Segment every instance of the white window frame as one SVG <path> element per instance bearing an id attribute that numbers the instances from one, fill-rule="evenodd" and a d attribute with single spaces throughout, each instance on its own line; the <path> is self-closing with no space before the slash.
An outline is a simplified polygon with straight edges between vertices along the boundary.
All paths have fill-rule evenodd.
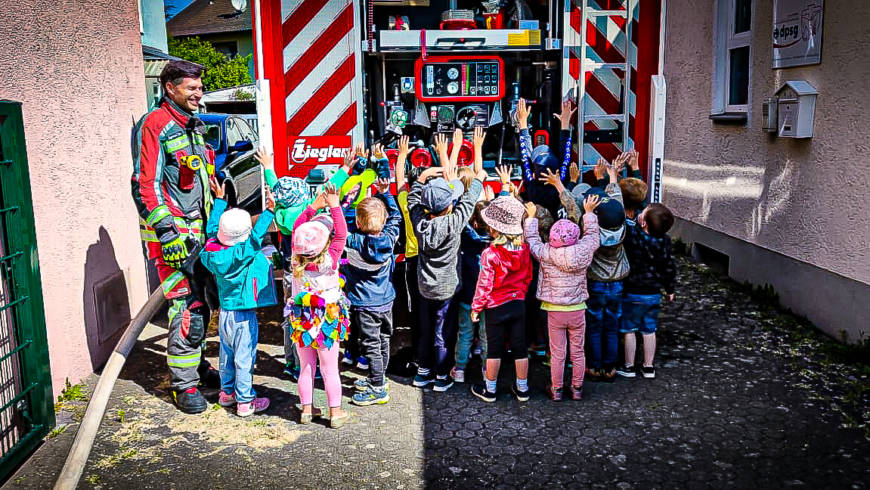
<path id="1" fill-rule="evenodd" d="M 753 50 L 751 42 L 755 18 L 755 8 L 757 1 L 753 0 L 750 9 L 750 27 L 748 31 L 734 34 L 734 25 L 736 0 L 716 0 L 714 19 L 715 33 L 713 51 L 713 74 L 711 110 L 711 115 L 736 114 L 748 115 L 751 100 Z M 746 104 L 729 104 L 730 86 L 730 50 L 741 47 L 749 47 L 748 76 L 748 95 Z"/>

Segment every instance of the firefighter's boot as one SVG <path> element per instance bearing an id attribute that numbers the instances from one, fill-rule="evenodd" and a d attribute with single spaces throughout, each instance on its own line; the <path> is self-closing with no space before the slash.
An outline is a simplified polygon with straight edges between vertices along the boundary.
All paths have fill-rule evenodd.
<path id="1" fill-rule="evenodd" d="M 204 412 L 207 408 L 208 404 L 206 400 L 196 387 L 181 391 L 173 391 L 172 393 L 173 401 L 180 411 L 189 414 L 196 414 Z"/>

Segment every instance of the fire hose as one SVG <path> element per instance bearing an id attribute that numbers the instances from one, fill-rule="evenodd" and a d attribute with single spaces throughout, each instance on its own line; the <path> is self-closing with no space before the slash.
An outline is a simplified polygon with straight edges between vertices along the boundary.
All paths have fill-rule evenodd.
<path id="1" fill-rule="evenodd" d="M 130 323 L 108 360 L 95 387 L 65 463 L 54 486 L 54 490 L 72 490 L 77 486 L 85 467 L 101 422 L 105 414 L 112 391 L 120 373 L 132 349 L 136 343 L 145 326 L 165 302 L 164 290 L 161 284 L 151 295 Z M 198 245 L 192 251 L 181 268 L 186 276 L 192 276 L 193 266 L 198 259 L 200 249 Z"/>

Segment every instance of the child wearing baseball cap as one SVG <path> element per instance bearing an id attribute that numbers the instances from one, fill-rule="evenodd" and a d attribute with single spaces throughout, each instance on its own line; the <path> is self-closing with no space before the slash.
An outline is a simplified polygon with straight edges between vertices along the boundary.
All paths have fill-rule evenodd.
<path id="1" fill-rule="evenodd" d="M 485 384 L 472 386 L 472 393 L 485 402 L 494 402 L 500 365 L 505 353 L 505 341 L 509 340 L 516 371 L 516 381 L 511 388 L 518 401 L 529 400 L 528 377 L 528 355 L 525 337 L 525 299 L 532 277 L 532 263 L 528 245 L 524 243 L 522 221 L 526 211 L 519 200 L 511 196 L 499 196 L 490 203 L 482 213 L 482 219 L 489 227 L 493 242 L 481 253 L 479 278 L 471 306 L 471 321 L 478 321 L 481 312 L 485 312 L 486 321 L 487 355 Z"/>
<path id="2" fill-rule="evenodd" d="M 252 385 L 258 338 L 258 324 L 256 309 L 277 304 L 271 261 L 261 251 L 263 238 L 272 222 L 275 204 L 270 192 L 266 190 L 267 208 L 259 217 L 253 227 L 248 212 L 239 208 L 226 210 L 225 186 L 219 186 L 213 176 L 209 184 L 216 198 L 206 229 L 208 239 L 200 259 L 205 268 L 215 275 L 221 309 L 218 322 L 220 342 L 219 367 L 222 388 L 219 397 L 219 405 L 226 407 L 236 405 L 236 414 L 243 417 L 266 410 L 270 404 L 268 398 L 257 397 Z"/>
<path id="3" fill-rule="evenodd" d="M 419 288 L 421 296 L 419 317 L 421 336 L 418 346 L 418 370 L 413 382 L 414 386 L 422 388 L 434 382 L 433 391 L 446 392 L 454 383 L 449 374 L 453 366 L 457 332 L 457 304 L 453 299 L 460 285 L 459 264 L 458 258 L 462 232 L 472 213 L 486 177 L 486 172 L 475 164 L 477 172 L 468 189 L 458 180 L 455 161 L 447 157 L 446 137 L 439 133 L 435 139 L 435 147 L 443 166 L 429 168 L 421 174 L 408 195 L 408 207 L 418 246 L 419 263 L 417 272 Z"/>
<path id="4" fill-rule="evenodd" d="M 347 238 L 347 228 L 339 200 L 339 191 L 335 186 L 327 185 L 323 194 L 304 210 L 295 223 L 292 236 L 291 279 L 291 296 L 285 305 L 284 313 L 292 331 L 291 338 L 297 348 L 301 367 L 298 382 L 298 391 L 302 406 L 301 424 L 310 423 L 313 417 L 321 416 L 320 410 L 313 408 L 313 383 L 316 364 L 319 359 L 329 410 L 330 427 L 337 428 L 343 426 L 349 416 L 341 408 L 341 386 L 338 363 L 339 353 L 339 342 L 347 339 L 349 327 L 347 301 L 342 290 L 343 279 L 339 275 L 338 268 Z M 317 212 L 325 208 L 329 209 L 328 217 Z"/>

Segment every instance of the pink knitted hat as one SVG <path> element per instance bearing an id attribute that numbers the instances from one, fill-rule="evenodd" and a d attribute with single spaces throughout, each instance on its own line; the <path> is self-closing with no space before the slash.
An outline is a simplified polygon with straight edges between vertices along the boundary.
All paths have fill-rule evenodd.
<path id="1" fill-rule="evenodd" d="M 551 228 L 549 234 L 549 244 L 552 246 L 557 248 L 575 245 L 578 241 L 580 230 L 579 226 L 575 223 L 566 219 L 559 219 Z"/>
<path id="2" fill-rule="evenodd" d="M 319 221 L 309 221 L 302 224 L 293 230 L 292 239 L 292 254 L 308 257 L 315 256 L 321 253 L 326 246 L 330 235 L 330 232 L 326 225 Z"/>

